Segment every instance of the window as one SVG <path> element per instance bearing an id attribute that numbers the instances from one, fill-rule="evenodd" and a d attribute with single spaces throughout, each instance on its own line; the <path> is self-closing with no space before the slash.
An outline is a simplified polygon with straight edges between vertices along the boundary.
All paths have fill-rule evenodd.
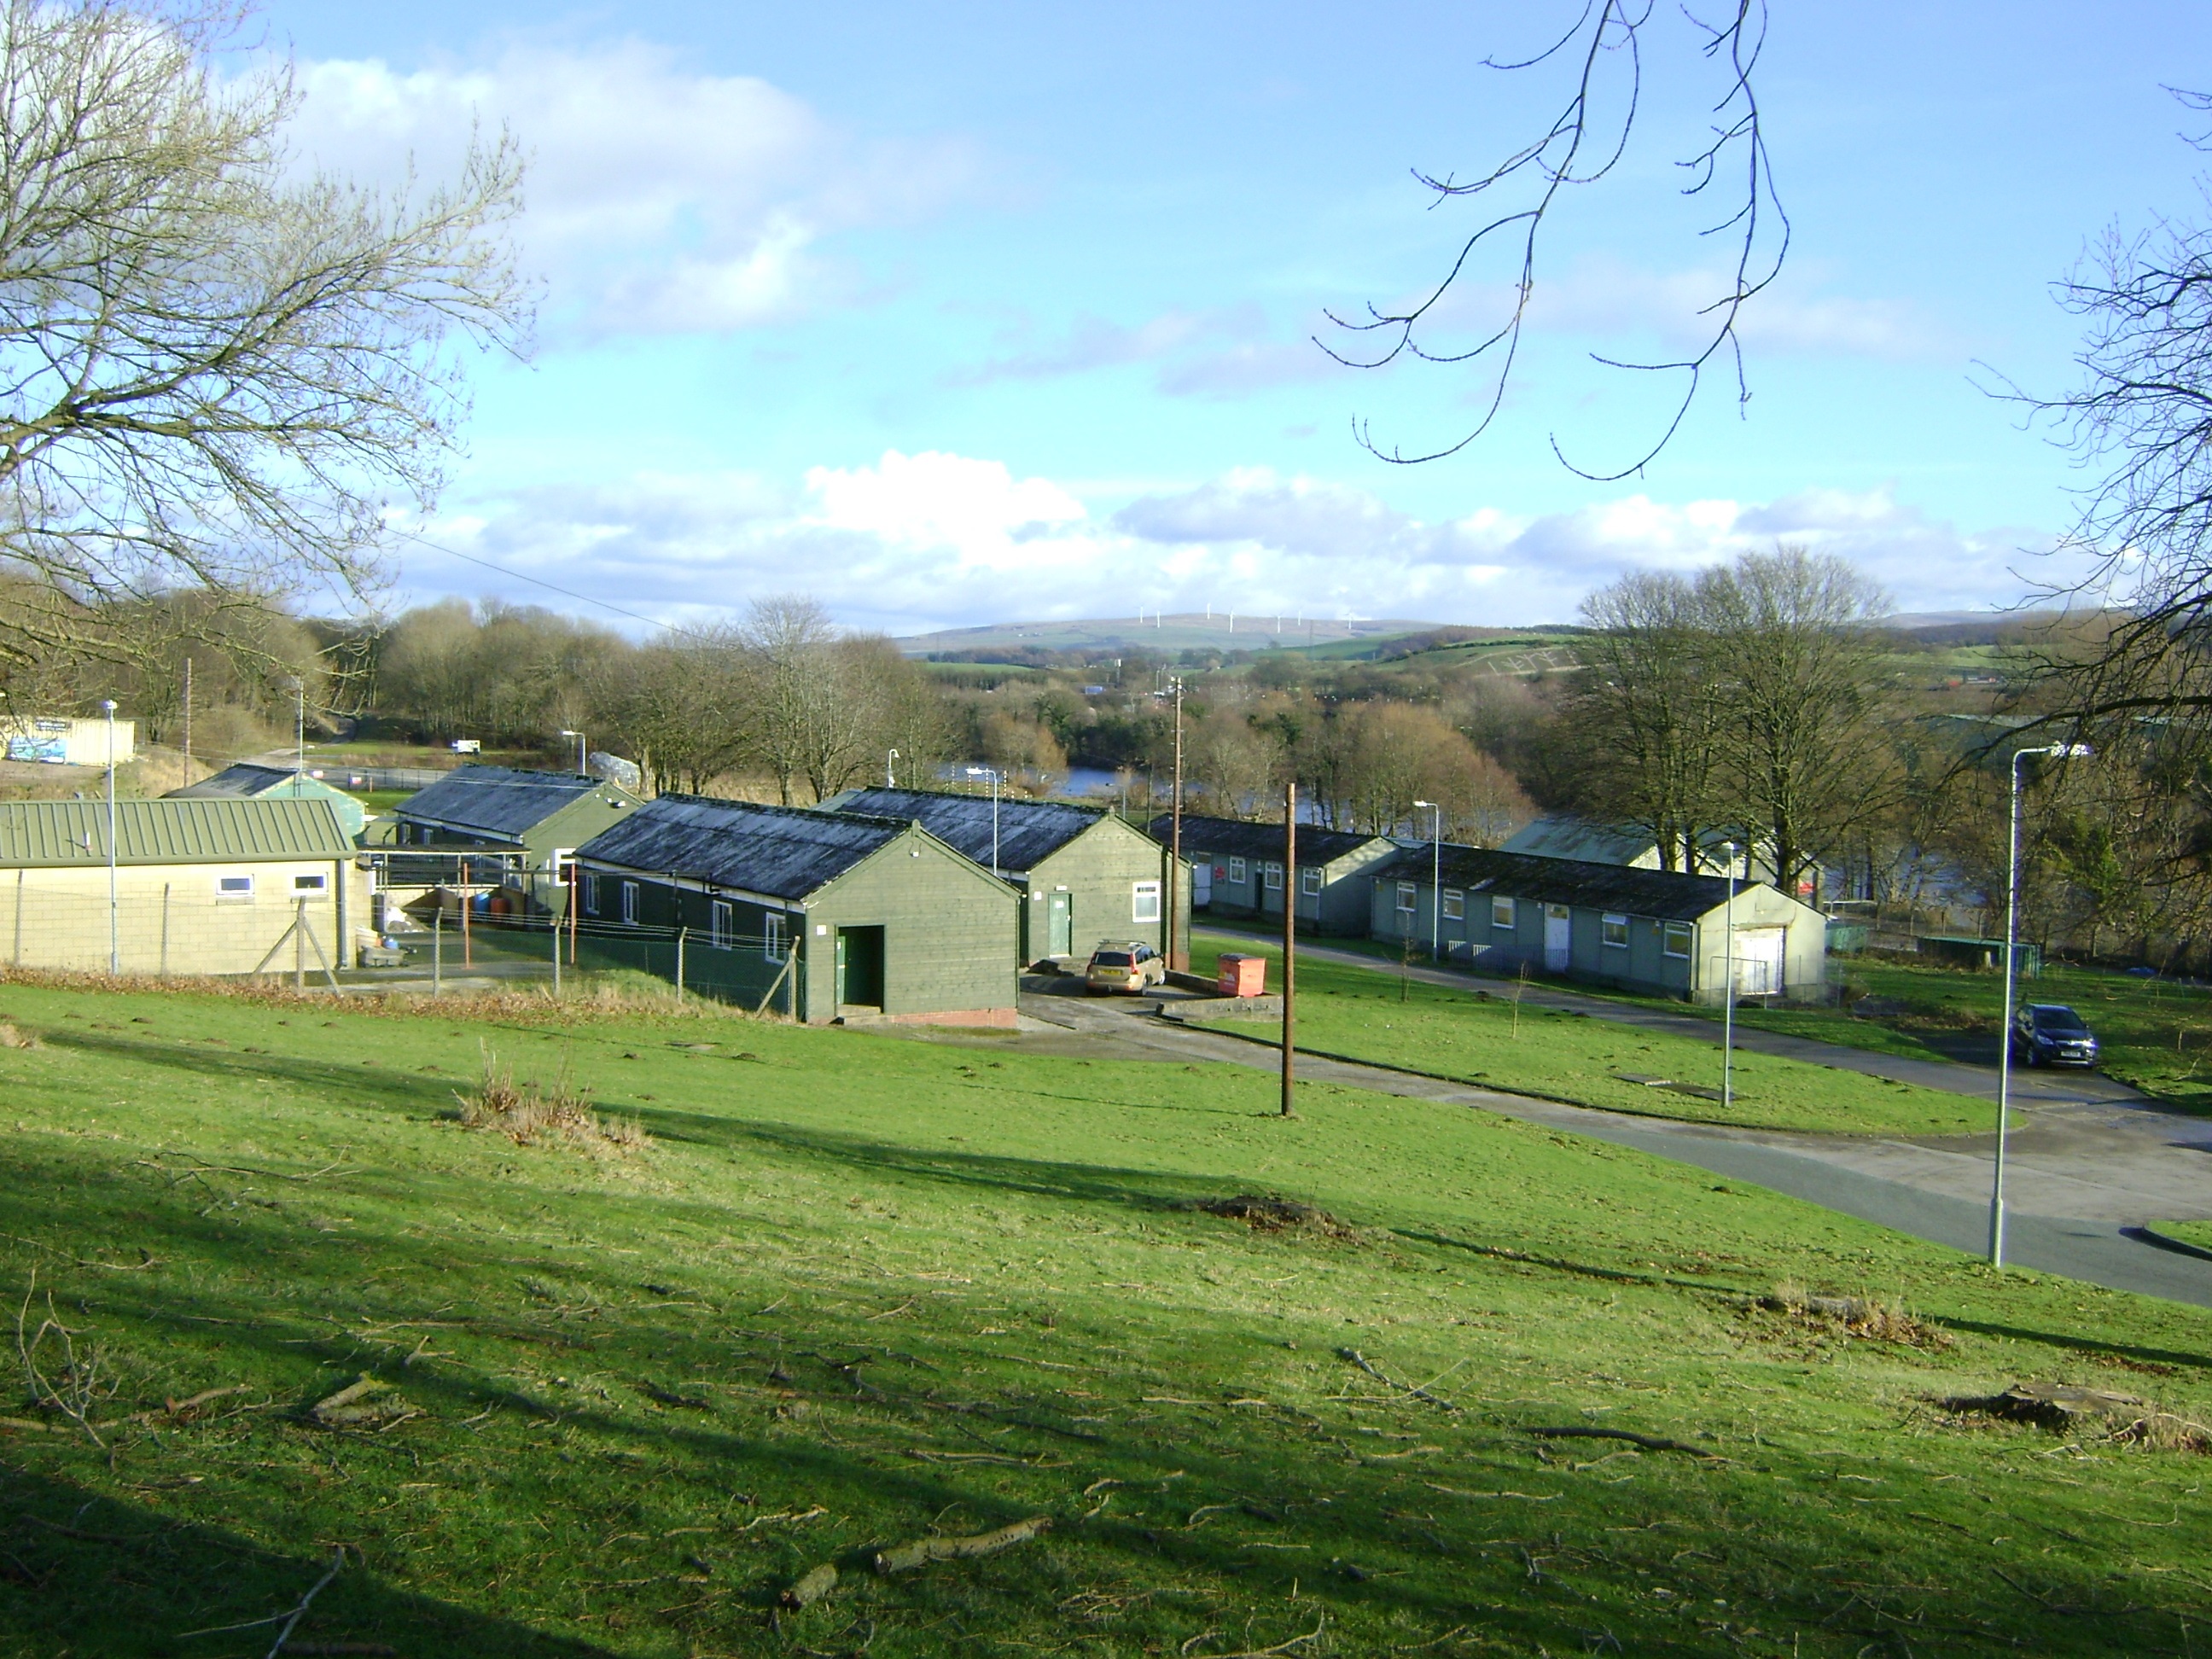
<path id="1" fill-rule="evenodd" d="M 218 876 L 216 879 L 216 896 L 218 902 L 252 902 L 254 891 L 254 878 L 249 874 Z"/>
<path id="2" fill-rule="evenodd" d="M 1248 881 L 1247 860 L 1241 857 L 1230 857 L 1227 861 L 1227 879 L 1230 883 L 1241 885 Z"/>
<path id="3" fill-rule="evenodd" d="M 1300 890 L 1305 897 L 1317 897 L 1322 895 L 1323 885 L 1323 872 L 1320 867 L 1310 866 L 1301 871 Z"/>
<path id="4" fill-rule="evenodd" d="M 1491 920 L 1493 928 L 1513 930 L 1516 926 L 1516 901 L 1510 897 L 1494 897 L 1492 901 L 1492 912 Z"/>
<path id="5" fill-rule="evenodd" d="M 1442 893 L 1441 908 L 1443 918 L 1449 920 L 1463 920 L 1465 914 L 1465 895 L 1461 890 L 1447 889 Z"/>
<path id="6" fill-rule="evenodd" d="M 328 887 L 328 878 L 326 874 L 318 873 L 295 875 L 293 881 L 293 888 L 295 894 L 323 893 Z"/>
<path id="7" fill-rule="evenodd" d="M 786 919 L 781 914 L 769 913 L 763 916 L 763 956 L 770 962 L 785 961 L 788 950 L 786 930 Z"/>
<path id="8" fill-rule="evenodd" d="M 1133 921 L 1138 922 L 1158 922 L 1161 917 L 1161 884 L 1157 881 L 1139 881 L 1133 884 Z"/>
<path id="9" fill-rule="evenodd" d="M 1409 915 L 1414 912 L 1417 907 L 1418 891 L 1417 884 L 1408 881 L 1401 881 L 1396 885 L 1396 909 L 1402 914 Z"/>
<path id="10" fill-rule="evenodd" d="M 586 872 L 582 878 L 583 908 L 585 914 L 596 916 L 599 914 L 601 904 L 601 878 L 597 872 Z"/>
<path id="11" fill-rule="evenodd" d="M 712 902 L 710 912 L 710 943 L 714 948 L 727 950 L 734 947 L 736 933 L 733 905 L 726 902 L 718 900 Z"/>
<path id="12" fill-rule="evenodd" d="M 1284 866 L 1279 861 L 1270 861 L 1262 865 L 1263 885 L 1267 890 L 1279 890 L 1284 883 Z"/>
<path id="13" fill-rule="evenodd" d="M 1692 924 L 1686 921 L 1668 921 L 1662 926 L 1662 951 L 1666 957 L 1685 958 L 1691 957 L 1692 935 Z"/>
<path id="14" fill-rule="evenodd" d="M 631 881 L 623 881 L 621 884 L 621 920 L 625 925 L 635 926 L 639 922 L 640 884 Z"/>
<path id="15" fill-rule="evenodd" d="M 1629 919 L 1626 915 L 1607 914 L 1601 916 L 1601 945 L 1607 947 L 1626 949 L 1629 943 Z"/>

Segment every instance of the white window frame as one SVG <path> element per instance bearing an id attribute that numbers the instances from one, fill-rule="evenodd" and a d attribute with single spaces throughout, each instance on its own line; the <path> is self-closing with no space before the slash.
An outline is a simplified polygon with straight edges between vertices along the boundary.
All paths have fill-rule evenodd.
<path id="1" fill-rule="evenodd" d="M 1630 917 L 1624 914 L 1605 913 L 1601 915 L 1601 945 L 1604 948 L 1628 949 L 1630 942 Z"/>
<path id="2" fill-rule="evenodd" d="M 1692 956 L 1693 946 L 1693 925 L 1686 921 L 1669 921 L 1662 924 L 1662 955 L 1671 958 L 1687 959 Z"/>
<path id="3" fill-rule="evenodd" d="M 763 915 L 763 950 L 765 960 L 780 963 L 786 960 L 788 954 L 788 939 L 785 915 L 780 913 L 769 912 Z"/>
<path id="4" fill-rule="evenodd" d="M 1320 866 L 1310 866 L 1302 868 L 1300 874 L 1300 890 L 1303 896 L 1317 899 L 1322 893 L 1324 883 L 1324 872 Z"/>
<path id="5" fill-rule="evenodd" d="M 602 901 L 600 873 L 594 871 L 583 872 L 581 881 L 584 914 L 596 916 L 599 914 Z"/>
<path id="6" fill-rule="evenodd" d="M 1396 884 L 1396 909 L 1401 915 L 1412 915 L 1418 909 L 1418 884 L 1409 881 L 1401 881 Z"/>
<path id="7" fill-rule="evenodd" d="M 253 874 L 228 874 L 215 877 L 215 897 L 216 902 L 252 903 L 255 899 L 256 881 Z"/>
<path id="8" fill-rule="evenodd" d="M 1462 890 L 1447 888 L 1443 890 L 1441 897 L 1441 915 L 1443 920 L 1462 921 L 1465 920 L 1465 896 Z"/>
<path id="9" fill-rule="evenodd" d="M 1510 896 L 1494 896 L 1491 902 L 1491 925 L 1493 929 L 1514 930 L 1517 929 L 1517 910 L 1516 900 Z"/>
<path id="10" fill-rule="evenodd" d="M 1226 879 L 1232 884 L 1244 885 L 1249 880 L 1247 860 L 1241 857 L 1231 856 L 1226 860 L 1227 869 Z"/>
<path id="11" fill-rule="evenodd" d="M 1138 923 L 1157 923 L 1161 920 L 1162 884 L 1156 880 L 1135 881 L 1132 886 L 1132 921 Z"/>
<path id="12" fill-rule="evenodd" d="M 307 894 L 326 894 L 329 890 L 329 878 L 326 872 L 295 873 L 293 878 L 293 890 L 295 896 Z"/>
<path id="13" fill-rule="evenodd" d="M 1261 866 L 1262 884 L 1266 890 L 1280 890 L 1284 884 L 1284 866 L 1280 862 L 1270 860 Z"/>
<path id="14" fill-rule="evenodd" d="M 640 884 L 635 881 L 623 880 L 620 887 L 621 920 L 625 926 L 635 927 L 639 925 Z"/>
<path id="15" fill-rule="evenodd" d="M 710 944 L 712 948 L 728 950 L 734 948 L 736 942 L 736 927 L 734 904 L 727 901 L 716 899 L 710 902 Z"/>

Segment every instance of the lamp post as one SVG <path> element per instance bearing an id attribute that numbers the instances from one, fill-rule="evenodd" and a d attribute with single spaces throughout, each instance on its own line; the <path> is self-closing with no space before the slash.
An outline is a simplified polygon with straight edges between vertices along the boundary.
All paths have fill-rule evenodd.
<path id="1" fill-rule="evenodd" d="M 988 777 L 990 781 L 992 805 L 992 872 L 994 876 L 1000 876 L 1000 830 L 999 793 L 1001 775 L 997 769 L 972 766 L 966 769 L 967 775 Z"/>
<path id="2" fill-rule="evenodd" d="M 116 702 L 111 698 L 101 702 L 106 725 L 106 810 L 108 901 L 110 915 L 110 975 L 119 976 L 119 916 L 118 910 L 116 787 Z"/>
<path id="3" fill-rule="evenodd" d="M 1441 806 L 1437 803 L 1418 799 L 1413 802 L 1415 809 L 1428 808 L 1432 813 L 1431 952 L 1432 960 L 1441 963 L 1440 896 Z"/>
<path id="4" fill-rule="evenodd" d="M 561 737 L 575 738 L 577 748 L 577 771 L 580 775 L 589 775 L 587 759 L 587 748 L 586 734 L 581 731 L 563 728 L 560 733 Z"/>
<path id="5" fill-rule="evenodd" d="M 896 788 L 895 766 L 896 762 L 900 757 L 900 751 L 894 747 L 887 750 L 886 772 L 886 788 Z"/>
<path id="6" fill-rule="evenodd" d="M 1174 710 L 1170 854 L 1165 891 L 1167 908 L 1164 933 L 1168 965 L 1170 970 L 1188 969 L 1188 944 L 1178 926 L 1178 889 L 1181 865 L 1181 824 L 1183 794 L 1182 778 L 1182 721 L 1184 684 L 1180 676 L 1170 677 L 1167 690 L 1154 692 L 1157 698 L 1172 696 Z M 1291 914 L 1292 897 L 1286 886 L 1285 902 L 1285 915 Z"/>
<path id="7" fill-rule="evenodd" d="M 2021 761 L 2027 757 L 2087 757 L 2094 752 L 2087 744 L 2062 743 L 2014 750 L 2008 767 L 2008 834 L 2007 880 L 2007 914 L 1997 1118 L 1990 1217 L 1989 1255 L 1992 1267 L 2002 1267 L 2005 1225 L 2004 1188 L 2015 986 L 2019 850 L 2021 822 Z"/>
<path id="8" fill-rule="evenodd" d="M 1737 844 L 1732 841 L 1722 843 L 1728 859 L 1726 908 L 1724 912 L 1723 1019 L 1724 1025 L 1723 1105 L 1724 1117 L 1732 1107 L 1733 1013 L 1735 1000 L 1733 907 L 1737 884 Z"/>

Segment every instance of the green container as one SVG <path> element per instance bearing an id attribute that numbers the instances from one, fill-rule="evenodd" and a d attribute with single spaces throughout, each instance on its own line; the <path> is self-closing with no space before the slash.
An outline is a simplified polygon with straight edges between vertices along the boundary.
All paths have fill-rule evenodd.
<path id="1" fill-rule="evenodd" d="M 2002 970 L 2006 948 L 2004 939 L 1963 936 L 1922 935 L 1916 940 L 1921 954 L 1945 965 L 1996 972 Z M 2017 973 L 2025 977 L 2038 976 L 2042 964 L 2039 946 L 2022 939 L 2014 945 Z"/>

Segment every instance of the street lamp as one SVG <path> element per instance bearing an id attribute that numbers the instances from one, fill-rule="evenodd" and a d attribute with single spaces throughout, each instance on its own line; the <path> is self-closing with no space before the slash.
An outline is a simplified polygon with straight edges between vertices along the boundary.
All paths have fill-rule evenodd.
<path id="1" fill-rule="evenodd" d="M 2094 752 L 2088 744 L 2062 743 L 2014 750 L 2008 767 L 2008 837 L 2007 883 L 2007 912 L 1997 1121 L 1990 1220 L 1989 1254 L 1992 1267 L 2002 1267 L 2004 1240 L 2004 1192 L 2015 981 L 2019 852 L 2021 818 L 2021 761 L 2028 756 L 2085 759 Z"/>
<path id="2" fill-rule="evenodd" d="M 110 921 L 110 975 L 119 976 L 119 921 L 118 915 L 116 786 L 116 702 L 110 698 L 100 704 L 106 720 L 106 829 Z"/>
<path id="3" fill-rule="evenodd" d="M 990 780 L 992 806 L 992 872 L 994 877 L 1000 874 L 999 865 L 1000 842 L 999 789 L 1002 775 L 994 769 L 970 766 L 966 769 L 967 775 L 987 777 Z"/>
<path id="4" fill-rule="evenodd" d="M 1733 908 L 1737 884 L 1737 844 L 1732 841 L 1722 843 L 1728 859 L 1726 907 L 1724 915 L 1723 1022 L 1724 1025 L 1723 1105 L 1724 1119 L 1732 1109 L 1733 1013 L 1735 1001 Z"/>
<path id="5" fill-rule="evenodd" d="M 1179 937 L 1178 885 L 1181 868 L 1180 851 L 1183 794 L 1182 780 L 1182 721 L 1184 684 L 1179 675 L 1169 679 L 1169 690 L 1154 691 L 1156 699 L 1172 696 L 1174 707 L 1174 767 L 1171 805 L 1171 831 L 1166 895 L 1167 907 L 1164 933 L 1169 969 L 1172 971 L 1188 968 L 1188 941 Z M 1288 891 L 1286 873 L 1285 906 L 1286 917 L 1292 915 L 1293 896 Z"/>
<path id="6" fill-rule="evenodd" d="M 896 788 L 895 767 L 896 763 L 900 757 L 900 751 L 894 747 L 887 750 L 886 774 L 886 788 Z"/>
<path id="7" fill-rule="evenodd" d="M 1413 804 L 1417 810 L 1425 807 L 1432 812 L 1431 953 L 1432 960 L 1441 963 L 1440 902 L 1441 806 L 1437 803 L 1417 799 Z"/>
<path id="8" fill-rule="evenodd" d="M 575 738 L 577 748 L 577 771 L 580 775 L 589 775 L 586 733 L 580 731 L 563 728 L 560 732 L 561 737 Z"/>

